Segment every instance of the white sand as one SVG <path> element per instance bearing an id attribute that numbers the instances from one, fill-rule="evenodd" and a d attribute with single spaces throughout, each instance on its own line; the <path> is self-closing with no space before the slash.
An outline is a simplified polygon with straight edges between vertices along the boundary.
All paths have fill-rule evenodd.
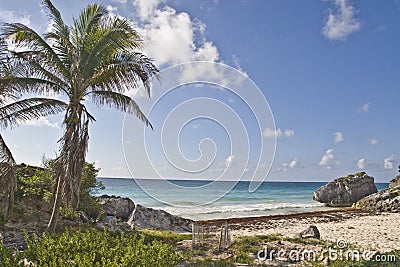
<path id="1" fill-rule="evenodd" d="M 278 234 L 288 237 L 295 237 L 298 233 L 312 225 L 316 225 L 319 230 L 321 235 L 321 239 L 336 242 L 339 240 L 343 240 L 348 243 L 363 248 L 383 252 L 391 251 L 396 249 L 400 249 L 400 213 L 381 213 L 373 215 L 355 215 L 349 216 L 335 220 L 334 215 L 327 215 L 322 218 L 299 218 L 279 219 L 268 221 L 263 221 L 247 223 L 237 223 L 230 232 L 232 237 L 255 235 Z M 328 219 L 331 216 L 332 220 Z"/>

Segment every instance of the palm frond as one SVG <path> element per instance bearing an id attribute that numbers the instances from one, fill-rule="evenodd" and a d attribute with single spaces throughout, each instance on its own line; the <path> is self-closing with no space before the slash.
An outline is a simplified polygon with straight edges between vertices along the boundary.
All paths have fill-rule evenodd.
<path id="1" fill-rule="evenodd" d="M 65 110 L 67 104 L 62 101 L 54 99 L 42 98 L 28 98 L 7 105 L 0 108 L 0 127 L 11 127 L 33 119 L 37 119 L 41 117 L 56 114 L 60 112 Z"/>
<path id="2" fill-rule="evenodd" d="M 92 32 L 94 28 L 98 26 L 101 18 L 107 14 L 107 10 L 104 6 L 96 4 L 88 5 L 80 12 L 78 19 L 74 19 L 74 25 L 71 31 L 75 34 L 72 38 L 76 47 L 80 47 L 82 44 L 81 40 L 85 40 L 86 36 Z"/>
<path id="3" fill-rule="evenodd" d="M 99 27 L 86 36 L 85 42 L 84 53 L 82 50 L 81 54 L 88 56 L 82 58 L 81 64 L 83 71 L 82 73 L 85 78 L 91 77 L 96 70 L 101 67 L 102 62 L 108 61 L 109 59 L 122 52 L 131 51 L 142 48 L 142 41 L 137 32 L 133 27 L 131 22 L 127 20 L 113 17 L 105 19 L 103 23 L 99 25 Z"/>
<path id="4" fill-rule="evenodd" d="M 92 98 L 92 102 L 99 106 L 103 106 L 105 105 L 128 113 L 133 114 L 142 121 L 148 126 L 149 126 L 153 129 L 152 125 L 145 115 L 141 110 L 138 104 L 130 97 L 120 93 L 111 91 L 90 91 L 90 97 Z"/>
<path id="5" fill-rule="evenodd" d="M 0 134 L 0 164 L 7 163 L 13 165 L 15 165 L 15 161 L 10 150 L 6 144 L 4 140 Z"/>
<path id="6" fill-rule="evenodd" d="M 16 164 L 11 152 L 0 134 L 0 199 L 2 212 L 5 219 L 8 218 L 12 210 L 14 201 L 14 195 L 16 188 L 15 166 Z"/>
<path id="7" fill-rule="evenodd" d="M 54 65 L 50 62 L 46 62 L 47 56 L 37 51 L 30 51 L 16 52 L 12 51 L 11 53 L 15 58 L 21 60 L 27 64 L 22 63 L 21 65 L 25 70 L 26 72 L 30 72 L 28 76 L 35 77 L 40 79 L 47 80 L 55 84 L 59 85 L 60 88 L 66 88 L 70 87 L 67 81 L 65 81 L 65 77 L 56 71 L 55 72 Z M 18 70 L 18 66 L 14 66 L 14 72 Z M 52 89 L 56 92 L 60 92 L 55 88 Z M 13 71 L 11 68 L 11 72 Z"/>
<path id="8" fill-rule="evenodd" d="M 36 59 L 40 63 L 52 66 L 54 72 L 55 70 L 63 76 L 68 79 L 69 77 L 69 72 L 67 68 L 68 64 L 64 64 L 67 62 L 62 62 L 56 52 L 41 36 L 32 29 L 22 24 L 18 23 L 6 23 L 2 28 L 2 36 L 8 39 L 20 50 L 26 51 L 30 51 L 30 60 Z M 14 54 L 14 56 L 22 55 L 26 56 L 27 54 L 19 53 L 21 54 Z"/>
<path id="9" fill-rule="evenodd" d="M 73 58 L 76 52 L 71 42 L 70 37 L 70 30 L 68 26 L 64 22 L 58 9 L 52 4 L 50 0 L 43 0 L 43 6 L 47 15 L 50 19 L 51 23 L 51 30 L 45 34 L 45 37 L 53 42 L 53 48 L 62 62 L 66 69 L 69 70 L 73 67 Z"/>
<path id="10" fill-rule="evenodd" d="M 131 52 L 133 53 L 117 55 L 108 61 L 103 63 L 101 68 L 93 75 L 92 79 L 88 81 L 88 85 L 94 88 L 99 88 L 102 90 L 116 90 L 119 92 L 140 88 L 143 84 L 145 89 L 150 97 L 150 85 L 152 77 L 158 77 L 158 70 L 149 58 L 138 52 Z"/>
<path id="11" fill-rule="evenodd" d="M 64 89 L 60 85 L 50 81 L 32 77 L 9 77 L 0 79 L 0 87 L 4 87 L 4 90 L 8 90 L 10 92 L 36 93 L 45 94 L 50 94 L 54 92 L 58 92 Z"/>

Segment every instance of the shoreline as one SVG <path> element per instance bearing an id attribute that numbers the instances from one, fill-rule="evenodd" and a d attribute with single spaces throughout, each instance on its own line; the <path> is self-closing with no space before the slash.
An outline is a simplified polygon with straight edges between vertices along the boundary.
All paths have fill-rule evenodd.
<path id="1" fill-rule="evenodd" d="M 267 215 L 254 216 L 242 217 L 238 217 L 222 218 L 202 220 L 192 220 L 200 225 L 205 224 L 212 224 L 216 225 L 228 223 L 248 223 L 258 221 L 264 221 L 282 219 L 300 218 L 321 217 L 327 214 L 344 212 L 365 213 L 374 213 L 372 212 L 358 209 L 349 207 L 347 208 L 337 208 L 324 210 L 320 210 L 304 212 L 298 212 L 281 214 Z"/>

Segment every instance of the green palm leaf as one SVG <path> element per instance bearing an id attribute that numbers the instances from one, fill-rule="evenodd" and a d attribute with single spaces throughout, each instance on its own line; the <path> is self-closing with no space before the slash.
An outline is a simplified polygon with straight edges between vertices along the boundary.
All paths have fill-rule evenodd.
<path id="1" fill-rule="evenodd" d="M 105 105 L 122 111 L 128 113 L 133 114 L 147 125 L 153 128 L 151 124 L 145 115 L 141 110 L 139 106 L 133 99 L 128 96 L 116 92 L 108 91 L 92 91 L 90 94 L 93 103 L 97 104 L 99 106 L 103 106 Z"/>
<path id="2" fill-rule="evenodd" d="M 65 110 L 67 104 L 61 101 L 53 99 L 41 98 L 28 98 L 30 99 L 25 99 L 11 103 L 0 108 L 0 127 L 10 127 L 18 125 L 27 121 L 50 115 L 53 115 L 61 112 Z"/>

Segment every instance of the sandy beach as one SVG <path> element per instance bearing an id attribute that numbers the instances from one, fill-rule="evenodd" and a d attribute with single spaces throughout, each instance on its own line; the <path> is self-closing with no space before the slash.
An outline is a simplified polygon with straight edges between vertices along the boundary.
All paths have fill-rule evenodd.
<path id="1" fill-rule="evenodd" d="M 400 221 L 400 213 L 376 213 L 351 209 L 340 209 L 327 211 L 272 216 L 268 216 L 255 218 L 237 218 L 226 220 L 215 220 L 202 223 L 208 224 L 219 225 L 228 222 L 230 234 L 233 241 L 240 236 L 252 236 L 259 235 L 278 234 L 284 237 L 294 238 L 299 233 L 314 224 L 317 227 L 323 240 L 335 242 L 343 239 L 347 244 L 366 249 L 383 252 L 388 252 L 396 249 L 400 249 L 400 231 L 398 231 L 398 224 Z"/>

